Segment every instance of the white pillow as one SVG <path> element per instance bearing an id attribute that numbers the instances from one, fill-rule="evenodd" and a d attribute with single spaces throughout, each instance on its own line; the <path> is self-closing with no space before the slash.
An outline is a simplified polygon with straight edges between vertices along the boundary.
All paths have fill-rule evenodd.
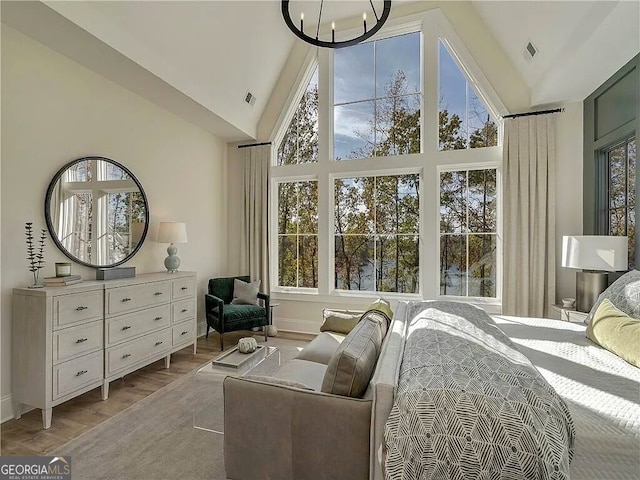
<path id="1" fill-rule="evenodd" d="M 258 299 L 257 297 L 261 281 L 259 280 L 249 283 L 243 281 L 238 279 L 234 279 L 234 287 L 232 304 L 236 305 L 243 304 L 258 304 Z"/>

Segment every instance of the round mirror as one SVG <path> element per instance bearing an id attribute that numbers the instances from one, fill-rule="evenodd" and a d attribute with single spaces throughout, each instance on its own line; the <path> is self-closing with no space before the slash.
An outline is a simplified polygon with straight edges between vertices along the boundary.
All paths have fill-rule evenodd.
<path id="1" fill-rule="evenodd" d="M 102 157 L 85 157 L 70 162 L 58 171 L 49 185 L 45 200 L 45 212 L 46 222 L 52 239 L 65 255 L 74 261 L 83 265 L 97 268 L 113 267 L 128 261 L 141 247 L 148 231 L 149 213 L 147 198 L 140 183 L 126 167 L 110 159 Z"/>

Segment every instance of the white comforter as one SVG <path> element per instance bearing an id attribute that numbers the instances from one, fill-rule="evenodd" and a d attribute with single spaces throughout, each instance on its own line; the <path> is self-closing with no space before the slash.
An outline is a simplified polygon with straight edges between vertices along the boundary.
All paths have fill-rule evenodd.
<path id="1" fill-rule="evenodd" d="M 571 412 L 576 432 L 575 454 L 570 469 L 572 480 L 636 480 L 640 479 L 640 370 L 620 358 L 592 343 L 586 338 L 584 325 L 546 319 L 499 316 L 494 316 L 495 321 L 565 400 Z"/>

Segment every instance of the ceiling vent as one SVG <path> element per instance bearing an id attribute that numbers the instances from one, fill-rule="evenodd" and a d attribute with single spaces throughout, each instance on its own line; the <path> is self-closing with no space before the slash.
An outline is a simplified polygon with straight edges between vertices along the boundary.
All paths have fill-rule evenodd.
<path id="1" fill-rule="evenodd" d="M 525 59 L 525 60 L 530 61 L 539 53 L 539 50 L 533 45 L 531 41 L 529 41 L 526 45 L 523 51 L 523 55 Z"/>
<path id="2" fill-rule="evenodd" d="M 256 101 L 256 98 L 251 92 L 247 91 L 244 98 L 244 101 L 251 106 L 255 106 L 254 105 Z"/>

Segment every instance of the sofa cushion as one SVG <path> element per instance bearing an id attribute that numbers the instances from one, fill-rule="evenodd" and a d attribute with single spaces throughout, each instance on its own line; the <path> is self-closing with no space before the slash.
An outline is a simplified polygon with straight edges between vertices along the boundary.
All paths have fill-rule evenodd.
<path id="1" fill-rule="evenodd" d="M 330 360 L 322 384 L 322 392 L 358 398 L 365 393 L 378 359 L 381 347 L 387 328 L 387 321 L 384 315 L 376 311 L 372 311 L 363 316 L 362 319 L 344 339 Z"/>
<path id="2" fill-rule="evenodd" d="M 327 366 L 320 363 L 297 359 L 294 359 L 288 362 L 273 375 L 275 378 L 304 384 L 315 391 L 320 391 Z"/>
<path id="3" fill-rule="evenodd" d="M 262 317 L 266 317 L 266 312 L 265 308 L 257 305 L 234 305 L 230 304 L 224 306 L 225 323 L 229 324 L 251 318 Z"/>
<path id="4" fill-rule="evenodd" d="M 640 271 L 636 270 L 631 270 L 620 277 L 609 286 L 599 297 L 584 322 L 589 323 L 592 319 L 599 306 L 604 299 L 609 299 L 614 306 L 626 314 L 634 318 L 640 318 Z"/>
<path id="5" fill-rule="evenodd" d="M 640 320 L 632 318 L 614 306 L 609 299 L 603 299 L 593 316 L 593 317 L 587 328 L 586 335 L 590 340 L 617 355 L 633 365 L 640 367 Z"/>
<path id="6" fill-rule="evenodd" d="M 311 361 L 327 365 L 335 352 L 344 339 L 344 335 L 339 334 L 332 332 L 324 332 L 319 335 L 306 346 L 296 355 L 296 359 Z"/>
<path id="7" fill-rule="evenodd" d="M 297 381 L 282 378 L 278 378 L 273 376 L 255 375 L 246 375 L 244 378 L 265 383 L 284 386 L 297 388 L 307 390 L 312 390 L 314 389 L 305 384 Z"/>
<path id="8" fill-rule="evenodd" d="M 323 323 L 320 328 L 320 332 L 330 331 L 347 335 L 355 326 L 361 318 L 364 312 L 360 311 L 350 311 L 346 310 L 342 311 L 338 311 L 329 309 L 323 309 Z"/>

